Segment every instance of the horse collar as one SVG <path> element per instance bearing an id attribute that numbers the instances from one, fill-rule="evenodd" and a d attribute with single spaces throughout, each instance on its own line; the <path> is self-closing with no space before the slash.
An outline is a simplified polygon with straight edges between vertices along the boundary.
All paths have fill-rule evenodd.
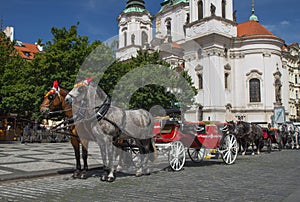
<path id="1" fill-rule="evenodd" d="M 97 109 L 96 114 L 96 118 L 98 121 L 102 120 L 108 111 L 111 105 L 111 101 L 109 97 L 107 97 L 103 104 L 100 106 L 95 108 Z"/>

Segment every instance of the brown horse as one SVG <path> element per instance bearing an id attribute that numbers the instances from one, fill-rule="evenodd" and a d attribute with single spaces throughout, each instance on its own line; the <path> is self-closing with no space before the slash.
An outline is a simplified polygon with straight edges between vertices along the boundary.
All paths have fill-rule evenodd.
<path id="1" fill-rule="evenodd" d="M 54 81 L 53 85 L 50 91 L 49 91 L 45 94 L 44 99 L 41 105 L 40 106 L 40 112 L 45 115 L 55 112 L 59 111 L 63 111 L 65 115 L 68 119 L 72 119 L 72 109 L 70 105 L 66 105 L 65 100 L 65 98 L 68 93 L 68 91 L 60 87 L 59 86 L 57 81 Z M 86 179 L 87 176 L 86 173 L 88 169 L 88 165 L 87 161 L 88 155 L 88 140 L 83 138 L 79 138 L 79 137 L 76 130 L 74 126 L 69 127 L 69 131 L 73 134 L 70 139 L 72 145 L 74 150 L 76 162 L 76 169 L 73 174 L 73 177 L 76 178 Z M 80 153 L 80 143 L 81 145 L 82 153 L 82 157 L 84 165 L 83 166 L 83 170 L 81 170 Z"/>
<path id="2" fill-rule="evenodd" d="M 254 155 L 254 143 L 256 146 L 257 150 L 257 154 L 260 154 L 260 151 L 263 145 L 263 133 L 262 129 L 259 125 L 251 123 L 240 121 L 238 121 L 236 125 L 237 129 L 237 139 L 239 143 L 240 143 L 244 150 L 242 154 L 245 155 L 247 149 L 250 144 L 252 148 L 252 155 Z"/>

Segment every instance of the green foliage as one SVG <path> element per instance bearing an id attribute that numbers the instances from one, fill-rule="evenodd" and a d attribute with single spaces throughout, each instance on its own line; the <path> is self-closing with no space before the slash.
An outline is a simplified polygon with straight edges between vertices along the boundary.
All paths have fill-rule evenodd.
<path id="1" fill-rule="evenodd" d="M 102 43 L 99 41 L 89 42 L 87 36 L 79 36 L 77 32 L 77 26 L 72 26 L 68 29 L 64 28 L 52 28 L 51 31 L 53 38 L 51 41 L 47 41 L 45 45 L 43 46 L 44 50 L 42 54 L 36 54 L 34 59 L 30 61 L 25 60 L 18 56 L 12 44 L 5 40 L 1 40 L 0 45 L 1 54 L 0 61 L 1 71 L 0 80 L 0 94 L 3 96 L 2 103 L 0 103 L 0 108 L 8 112 L 17 113 L 21 116 L 31 119 L 39 117 L 39 107 L 42 102 L 43 96 L 49 89 L 51 87 L 54 80 L 58 80 L 60 86 L 68 89 L 72 89 L 77 74 L 80 67 L 83 63 L 86 57 L 97 47 Z M 40 38 L 38 44 L 42 44 Z"/>
<path id="2" fill-rule="evenodd" d="M 100 87 L 113 97 L 112 99 L 115 104 L 121 107 L 133 109 L 143 108 L 144 109 L 149 110 L 154 106 L 158 105 L 164 108 L 169 108 L 184 107 L 187 105 L 191 104 L 192 97 L 195 95 L 196 91 L 194 87 L 192 87 L 192 81 L 186 71 L 180 74 L 170 68 L 169 64 L 162 60 L 160 58 L 159 52 L 150 53 L 146 51 L 139 51 L 137 56 L 126 62 L 118 62 L 109 67 L 101 80 Z M 175 88 L 180 86 L 181 92 L 177 93 L 167 92 L 167 88 Z M 175 102 L 179 102 L 184 103 L 185 106 L 174 105 Z"/>
<path id="3" fill-rule="evenodd" d="M 69 29 L 65 28 L 51 28 L 53 39 L 43 44 L 41 39 L 38 40 L 38 44 L 43 45 L 44 51 L 40 54 L 36 54 L 34 59 L 29 61 L 21 58 L 13 47 L 12 43 L 0 32 L 0 96 L 3 97 L 0 105 L 0 109 L 7 112 L 16 113 L 25 118 L 31 119 L 40 118 L 39 107 L 42 102 L 43 97 L 52 85 L 54 80 L 58 80 L 60 86 L 66 89 L 72 89 L 75 82 L 90 76 L 100 80 L 99 85 L 105 91 L 120 105 L 127 108 L 143 108 L 149 110 L 152 106 L 159 105 L 165 108 L 182 107 L 191 103 L 191 99 L 195 94 L 195 89 L 192 85 L 192 81 L 186 71 L 180 74 L 175 71 L 171 70 L 169 64 L 162 60 L 158 52 L 139 51 L 137 56 L 125 62 L 118 62 L 114 61 L 112 48 L 106 46 L 100 41 L 89 42 L 88 37 L 78 35 L 77 26 L 71 26 Z M 175 93 L 167 92 L 166 87 L 179 87 L 183 88 L 181 93 Z M 106 71 L 99 71 L 99 67 L 106 69 Z M 175 105 L 175 103 L 185 103 L 182 105 Z"/>

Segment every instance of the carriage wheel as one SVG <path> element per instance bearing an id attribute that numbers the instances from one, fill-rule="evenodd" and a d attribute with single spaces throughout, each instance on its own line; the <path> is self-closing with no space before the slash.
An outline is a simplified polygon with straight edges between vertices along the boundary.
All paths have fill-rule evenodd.
<path id="1" fill-rule="evenodd" d="M 267 141 L 267 152 L 270 153 L 272 149 L 272 142 L 271 138 L 268 138 Z"/>
<path id="2" fill-rule="evenodd" d="M 224 139 L 222 145 L 220 145 L 220 147 L 219 152 L 221 153 L 223 161 L 227 164 L 229 165 L 234 163 L 237 157 L 238 151 L 238 146 L 236 137 L 232 134 L 229 134 L 224 137 Z"/>
<path id="3" fill-rule="evenodd" d="M 202 162 L 205 156 L 206 150 L 205 148 L 193 148 L 189 147 L 187 151 L 190 158 L 193 162 L 198 163 Z"/>
<path id="4" fill-rule="evenodd" d="M 169 153 L 169 162 L 171 167 L 174 171 L 178 171 L 181 170 L 185 162 L 185 148 L 182 142 L 178 141 L 176 141 L 171 143 Z"/>

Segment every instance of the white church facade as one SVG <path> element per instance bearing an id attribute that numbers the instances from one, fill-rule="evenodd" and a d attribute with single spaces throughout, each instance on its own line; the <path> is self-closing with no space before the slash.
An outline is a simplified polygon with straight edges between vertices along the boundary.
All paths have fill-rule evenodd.
<path id="1" fill-rule="evenodd" d="M 163 59 L 184 62 L 184 69 L 189 72 L 198 91 L 195 97 L 195 103 L 185 116 L 190 121 L 209 120 L 216 120 L 220 121 L 240 119 L 251 122 L 270 122 L 276 108 L 284 109 L 284 117 L 288 117 L 290 104 L 289 91 L 289 82 L 288 69 L 282 60 L 282 48 L 285 42 L 273 34 L 260 24 L 254 13 L 254 4 L 252 8 L 252 14 L 247 22 L 237 24 L 235 13 L 233 9 L 233 0 L 165 0 L 161 4 L 161 9 L 153 18 L 147 10 L 143 0 L 128 0 L 126 8 L 118 17 L 119 29 L 119 47 L 116 54 L 121 61 L 133 57 L 139 49 L 150 48 L 161 51 Z M 164 48 L 166 44 L 170 44 L 175 51 L 169 51 Z"/>

